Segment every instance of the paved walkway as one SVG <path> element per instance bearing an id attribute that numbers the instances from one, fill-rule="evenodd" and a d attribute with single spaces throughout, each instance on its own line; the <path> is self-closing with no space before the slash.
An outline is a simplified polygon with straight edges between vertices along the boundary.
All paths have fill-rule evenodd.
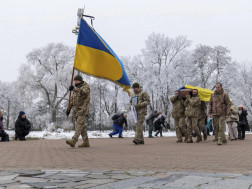
<path id="1" fill-rule="evenodd" d="M 131 138 L 117 139 L 119 138 L 107 139 L 90 139 L 91 148 L 70 148 L 65 142 L 65 140 L 44 140 L 12 141 L 8 143 L 0 143 L 0 170 L 33 169 L 60 169 L 91 170 L 122 170 L 159 171 L 167 171 L 210 172 L 214 172 L 245 173 L 252 170 L 252 135 L 247 135 L 246 141 L 231 141 L 224 145 L 219 146 L 212 142 L 213 137 L 209 137 L 209 139 L 200 143 L 186 144 L 188 143 L 176 143 L 176 137 L 155 138 L 151 139 L 145 138 L 145 145 L 134 145 Z"/>
<path id="2" fill-rule="evenodd" d="M 63 170 L 36 170 L 22 171 L 16 171 L 0 172 L 0 188 L 12 189 L 37 188 L 59 188 L 80 189 L 84 188 L 103 189 L 155 189 L 153 188 L 166 189 L 168 188 L 173 189 L 221 189 L 225 188 L 232 189 L 250 189 L 252 186 L 252 174 L 248 174 L 244 175 L 240 174 L 217 173 L 205 173 L 183 172 L 165 172 L 167 173 L 153 172 L 119 171 L 85 171 Z"/>
<path id="3" fill-rule="evenodd" d="M 226 145 L 219 146 L 212 142 L 213 137 L 209 137 L 209 139 L 200 143 L 186 144 L 188 143 L 176 143 L 176 137 L 170 137 L 145 139 L 145 145 L 135 146 L 132 142 L 132 138 L 94 139 L 90 140 L 91 148 L 71 148 L 65 144 L 65 140 L 41 140 L 13 141 L 6 143 L 0 143 L 0 189 L 5 188 L 17 188 L 21 187 L 28 188 L 32 187 L 39 188 L 83 188 L 87 187 L 104 188 L 193 188 L 239 188 L 248 188 L 252 189 L 252 135 L 247 135 L 246 140 L 242 141 L 229 141 Z"/>

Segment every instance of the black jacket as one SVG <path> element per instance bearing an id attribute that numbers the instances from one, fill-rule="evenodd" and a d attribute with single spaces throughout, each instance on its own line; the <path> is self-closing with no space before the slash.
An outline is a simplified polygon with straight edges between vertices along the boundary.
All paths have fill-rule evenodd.
<path id="1" fill-rule="evenodd" d="M 31 128 L 31 124 L 29 120 L 27 118 L 23 119 L 19 116 L 15 123 L 15 131 L 17 135 L 22 135 L 22 133 L 27 132 L 29 132 Z"/>
<path id="2" fill-rule="evenodd" d="M 241 115 L 239 112 L 239 123 L 238 127 L 239 131 L 241 128 L 245 128 L 246 131 L 250 131 L 249 124 L 248 126 L 247 114 L 248 116 L 247 110 L 242 109 Z"/>
<path id="3" fill-rule="evenodd" d="M 158 117 L 158 115 L 159 115 L 157 110 L 154 111 L 150 114 L 146 120 L 146 123 L 149 125 L 153 125 L 154 119 Z"/>
<path id="4" fill-rule="evenodd" d="M 126 129 L 128 127 L 127 123 L 127 119 L 126 119 L 122 116 L 125 114 L 121 113 L 123 114 L 116 114 L 112 117 L 113 123 L 114 124 L 115 124 L 122 127 L 125 122 Z"/>
<path id="5" fill-rule="evenodd" d="M 165 120 L 164 116 L 161 116 L 161 117 L 157 119 L 154 123 L 154 126 L 155 130 L 159 130 L 160 128 L 161 126 L 162 128 L 162 124 L 165 128 Z"/>

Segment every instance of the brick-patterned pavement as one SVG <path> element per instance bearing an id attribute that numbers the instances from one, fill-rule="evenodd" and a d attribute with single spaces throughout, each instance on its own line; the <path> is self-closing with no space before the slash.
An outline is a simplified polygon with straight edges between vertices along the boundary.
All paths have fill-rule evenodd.
<path id="1" fill-rule="evenodd" d="M 200 143 L 186 144 L 188 143 L 176 143 L 176 137 L 155 138 L 151 139 L 145 138 L 145 145 L 141 145 L 135 146 L 132 142 L 132 138 L 128 138 L 120 139 L 116 138 L 110 139 L 90 139 L 91 148 L 70 148 L 65 142 L 65 140 L 41 140 L 13 141 L 6 143 L 0 143 L 0 170 L 35 169 L 39 170 L 44 169 L 64 169 L 87 170 L 119 170 L 154 171 L 179 171 L 202 172 L 218 172 L 241 173 L 252 172 L 252 135 L 247 135 L 245 141 L 228 141 L 228 144 L 219 146 L 212 142 L 213 137 L 209 137 L 208 140 Z"/>

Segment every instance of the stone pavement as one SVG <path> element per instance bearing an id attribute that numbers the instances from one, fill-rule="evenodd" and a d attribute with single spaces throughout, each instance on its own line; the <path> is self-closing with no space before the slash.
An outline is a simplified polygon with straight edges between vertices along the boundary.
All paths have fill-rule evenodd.
<path id="1" fill-rule="evenodd" d="M 90 140 L 91 148 L 71 148 L 65 144 L 65 140 L 41 140 L 13 141 L 5 143 L 0 143 L 0 189 L 7 187 L 8 189 L 21 187 L 26 188 L 34 187 L 35 188 L 83 188 L 87 187 L 104 188 L 202 188 L 239 188 L 252 188 L 252 135 L 247 135 L 245 141 L 229 141 L 226 145 L 219 146 L 212 142 L 213 137 L 209 137 L 209 139 L 200 143 L 186 144 L 188 143 L 176 143 L 176 137 L 170 137 L 145 139 L 145 145 L 135 146 L 132 142 L 132 138 L 94 139 Z"/>
<path id="2" fill-rule="evenodd" d="M 37 188 L 56 188 L 83 189 L 85 188 L 102 189 L 163 189 L 167 188 L 174 189 L 221 189 L 225 188 L 232 189 L 250 189 L 252 186 L 252 174 L 245 174 L 213 173 L 176 172 L 169 172 L 163 173 L 159 172 L 119 171 L 88 171 L 66 170 L 38 170 L 40 171 L 32 170 L 24 171 L 20 170 L 12 171 L 0 172 L 0 188 L 12 189 Z"/>

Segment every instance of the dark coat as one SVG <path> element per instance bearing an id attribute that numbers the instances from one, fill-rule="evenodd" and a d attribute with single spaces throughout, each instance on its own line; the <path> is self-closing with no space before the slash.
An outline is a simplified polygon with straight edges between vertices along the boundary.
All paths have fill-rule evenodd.
<path id="1" fill-rule="evenodd" d="M 18 136 L 22 136 L 21 135 L 29 133 L 29 132 L 31 128 L 31 124 L 29 120 L 27 118 L 23 119 L 19 116 L 15 123 L 15 132 Z"/>
<path id="2" fill-rule="evenodd" d="M 5 131 L 4 130 L 4 129 L 2 121 L 3 121 L 3 117 L 1 117 L 0 120 L 0 133 Z"/>
<path id="3" fill-rule="evenodd" d="M 128 126 L 127 123 L 127 119 L 126 119 L 122 116 L 125 114 L 121 113 L 123 114 L 116 114 L 112 117 L 113 123 L 114 124 L 115 124 L 119 126 L 123 127 L 124 122 L 127 129 Z"/>
<path id="4" fill-rule="evenodd" d="M 247 110 L 242 109 L 241 115 L 240 113 L 239 116 L 239 127 L 241 127 L 237 129 L 245 128 L 246 132 L 247 131 L 251 130 L 249 128 L 247 117 L 247 114 L 248 116 Z"/>
<path id="5" fill-rule="evenodd" d="M 161 116 L 161 117 L 157 119 L 154 123 L 154 126 L 155 130 L 159 130 L 162 126 L 162 124 L 165 128 L 165 120 L 164 116 Z"/>
<path id="6" fill-rule="evenodd" d="M 149 125 L 153 125 L 154 119 L 158 117 L 159 115 L 157 110 L 154 111 L 150 114 L 146 120 L 146 123 Z"/>

